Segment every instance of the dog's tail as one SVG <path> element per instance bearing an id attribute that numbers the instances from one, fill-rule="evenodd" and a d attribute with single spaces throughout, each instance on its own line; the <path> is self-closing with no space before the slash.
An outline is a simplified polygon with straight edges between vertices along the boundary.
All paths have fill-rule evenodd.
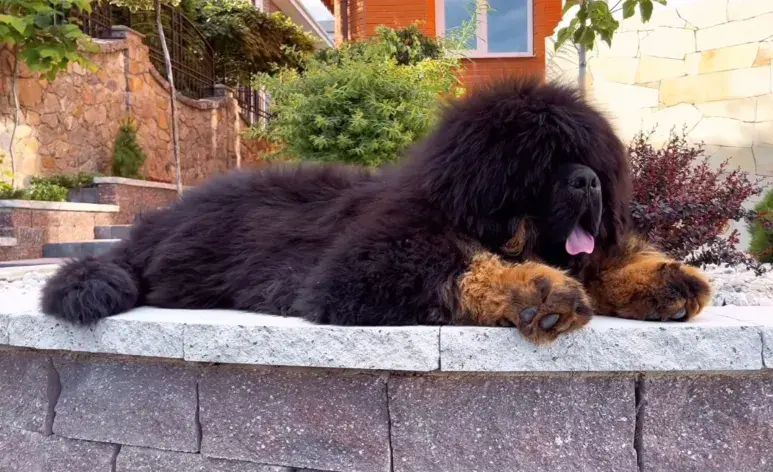
<path id="1" fill-rule="evenodd" d="M 130 310 L 138 305 L 140 297 L 139 276 L 129 263 L 123 248 L 116 248 L 101 256 L 83 258 L 66 263 L 48 280 L 42 291 L 41 306 L 44 313 L 69 322 L 79 324 L 91 324 L 103 318 Z"/>

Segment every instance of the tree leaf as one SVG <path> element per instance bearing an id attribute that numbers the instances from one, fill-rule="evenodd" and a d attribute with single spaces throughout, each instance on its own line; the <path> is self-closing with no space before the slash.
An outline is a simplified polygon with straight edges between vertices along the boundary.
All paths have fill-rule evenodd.
<path id="1" fill-rule="evenodd" d="M 582 25 L 576 29 L 573 33 L 573 42 L 576 44 L 582 44 L 581 39 L 584 33 L 587 28 L 585 25 Z"/>
<path id="2" fill-rule="evenodd" d="M 632 17 L 635 13 L 637 2 L 637 0 L 625 0 L 622 7 L 623 13 L 623 18 L 626 19 Z"/>
<path id="3" fill-rule="evenodd" d="M 0 17 L 0 23 L 4 23 L 9 25 L 15 29 L 19 34 L 24 34 L 27 28 L 29 20 L 28 17 L 17 17 L 9 15 L 1 14 Z"/>
<path id="4" fill-rule="evenodd" d="M 580 3 L 579 0 L 566 0 L 563 10 L 563 14 L 566 14 L 567 11 L 573 7 L 578 5 Z"/>
<path id="5" fill-rule="evenodd" d="M 581 4 L 579 11 L 578 9 L 577 17 L 583 25 L 586 21 L 588 17 L 589 11 L 587 4 Z"/>
<path id="6" fill-rule="evenodd" d="M 38 2 L 33 2 L 30 6 L 36 13 L 41 14 L 49 14 L 55 11 L 48 3 Z"/>
<path id="7" fill-rule="evenodd" d="M 610 47 L 611 47 L 613 34 L 614 34 L 614 30 L 608 32 L 606 31 L 600 31 L 599 34 L 600 35 L 602 40 Z"/>
<path id="8" fill-rule="evenodd" d="M 586 46 L 590 50 L 592 49 L 595 41 L 595 32 L 593 28 L 585 28 L 580 38 L 580 43 Z"/>
<path id="9" fill-rule="evenodd" d="M 610 11 L 608 6 L 606 2 L 602 1 L 598 1 L 590 4 L 590 10 L 591 14 L 595 14 L 594 13 L 602 15 L 607 14 L 605 15 L 610 15 Z"/>
<path id="10" fill-rule="evenodd" d="M 44 45 L 36 48 L 39 56 L 42 58 L 50 58 L 53 60 L 59 60 L 62 56 L 62 52 L 54 46 Z"/>
<path id="11" fill-rule="evenodd" d="M 34 24 L 37 28 L 44 29 L 52 25 L 53 21 L 52 20 L 52 16 L 47 14 L 38 14 L 34 16 Z"/>
<path id="12" fill-rule="evenodd" d="M 554 51 L 558 51 L 565 42 L 570 39 L 574 31 L 574 29 L 570 27 L 565 27 L 558 30 L 556 42 L 554 46 Z"/>
<path id="13" fill-rule="evenodd" d="M 71 24 L 67 24 L 60 27 L 63 34 L 66 38 L 72 38 L 72 39 L 81 37 L 85 35 L 79 27 Z"/>
<path id="14" fill-rule="evenodd" d="M 642 22 L 645 23 L 649 21 L 651 17 L 653 10 L 653 5 L 652 0 L 641 0 L 639 5 Z"/>

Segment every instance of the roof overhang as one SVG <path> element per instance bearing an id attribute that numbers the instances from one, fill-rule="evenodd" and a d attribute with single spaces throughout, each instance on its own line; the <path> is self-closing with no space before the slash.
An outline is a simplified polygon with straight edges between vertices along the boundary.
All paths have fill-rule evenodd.
<path id="1" fill-rule="evenodd" d="M 321 47 L 326 46 L 332 47 L 334 44 L 333 39 L 328 36 L 324 29 L 310 14 L 299 0 L 273 0 L 273 3 L 286 15 L 299 25 L 303 26 L 303 29 L 319 38 L 322 42 Z M 327 7 L 327 2 L 323 2 Z"/>

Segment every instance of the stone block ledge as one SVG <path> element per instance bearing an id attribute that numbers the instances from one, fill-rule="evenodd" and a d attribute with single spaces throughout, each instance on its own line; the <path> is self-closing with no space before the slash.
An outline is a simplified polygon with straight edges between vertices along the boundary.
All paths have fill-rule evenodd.
<path id="1" fill-rule="evenodd" d="M 176 191 L 176 185 L 172 183 L 161 182 L 110 176 L 103 177 L 95 177 L 93 182 L 97 185 L 104 185 L 108 184 L 121 185 L 150 188 L 157 188 Z M 183 185 L 183 188 L 190 188 L 190 186 Z"/>
<path id="2" fill-rule="evenodd" d="M 301 320 L 227 311 L 192 311 L 143 308 L 103 321 L 91 329 L 70 327 L 40 314 L 33 291 L 23 296 L 0 295 L 0 345 L 0 372 L 0 471 L 135 472 L 398 472 L 607 471 L 624 472 L 723 471 L 770 472 L 773 459 L 771 440 L 773 373 L 769 365 L 770 313 L 761 308 L 715 307 L 691 323 L 638 323 L 598 317 L 585 328 L 548 346 L 534 347 L 509 328 L 429 327 L 374 328 L 317 326 Z"/>
<path id="3" fill-rule="evenodd" d="M 68 202 L 34 201 L 35 200 L 0 200 L 0 209 L 16 209 L 39 210 L 69 211 L 86 212 L 107 212 L 114 213 L 119 211 L 119 205 L 103 204 Z"/>
<path id="4" fill-rule="evenodd" d="M 563 336 L 550 345 L 537 346 L 525 340 L 516 330 L 507 328 L 413 326 L 401 327 L 347 327 L 315 325 L 300 319 L 223 310 L 170 310 L 144 307 L 104 320 L 91 328 L 75 327 L 43 315 L 37 308 L 37 299 L 0 299 L 0 344 L 27 348 L 177 359 L 194 362 L 272 366 L 428 372 L 620 372 L 761 371 L 773 364 L 773 314 L 768 307 L 713 307 L 693 321 L 685 323 L 638 322 L 597 316 L 582 330 Z"/>

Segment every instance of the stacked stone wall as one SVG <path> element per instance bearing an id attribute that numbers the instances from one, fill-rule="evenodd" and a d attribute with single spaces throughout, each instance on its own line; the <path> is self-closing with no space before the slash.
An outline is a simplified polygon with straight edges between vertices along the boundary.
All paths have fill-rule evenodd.
<path id="1" fill-rule="evenodd" d="M 21 111 L 14 143 L 17 182 L 24 184 L 29 177 L 84 171 L 109 174 L 115 139 L 121 118 L 129 116 L 138 122 L 138 140 L 148 156 L 143 173 L 151 181 L 174 182 L 171 111 L 168 83 L 156 70 L 149 60 L 149 53 L 141 35 L 131 30 L 121 29 L 115 31 L 117 39 L 96 40 L 100 52 L 90 55 L 90 59 L 98 68 L 94 73 L 74 64 L 54 81 L 49 82 L 20 64 L 18 88 Z M 239 116 L 237 103 L 230 91 L 222 90 L 220 94 L 207 99 L 194 100 L 178 94 L 178 102 L 182 175 L 185 185 L 195 185 L 210 176 L 234 167 L 240 162 L 254 162 L 261 158 L 250 153 L 259 151 L 259 147 L 242 139 L 240 133 L 247 125 Z M 10 51 L 0 49 L 0 149 L 7 150 L 10 142 L 14 112 L 11 85 L 13 62 Z M 10 159 L 6 157 L 0 168 L 11 171 Z"/>
<path id="2" fill-rule="evenodd" d="M 637 15 L 621 22 L 620 30 L 614 37 L 611 48 L 602 43 L 589 55 L 587 81 L 589 94 L 611 117 L 622 137 L 628 139 L 641 130 L 648 131 L 656 128 L 653 140 L 661 144 L 673 128 L 680 130 L 685 127 L 689 139 L 695 143 L 703 142 L 715 165 L 729 158 L 731 165 L 764 177 L 773 177 L 773 68 L 770 63 L 773 52 L 773 3 L 769 0 L 695 0 L 664 7 L 658 5 L 649 23 L 642 23 Z M 547 69 L 549 77 L 570 81 L 577 81 L 577 52 L 568 44 L 548 58 Z M 555 36 L 546 39 L 552 52 Z"/>

